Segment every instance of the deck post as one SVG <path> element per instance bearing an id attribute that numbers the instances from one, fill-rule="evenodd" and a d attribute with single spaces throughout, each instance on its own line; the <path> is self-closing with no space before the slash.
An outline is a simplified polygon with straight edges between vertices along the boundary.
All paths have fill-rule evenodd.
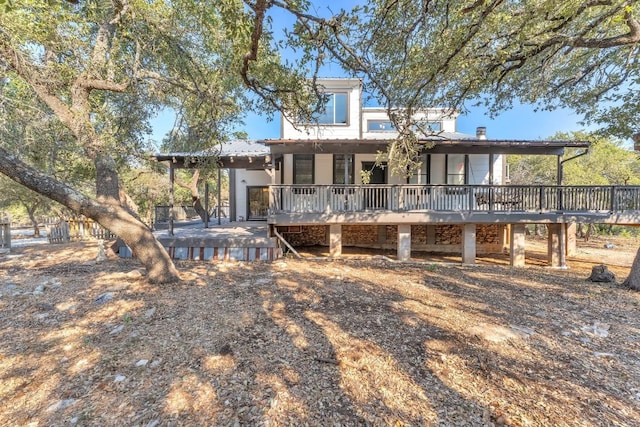
<path id="1" fill-rule="evenodd" d="M 217 202 L 217 221 L 218 225 L 221 225 L 221 215 L 222 209 L 221 204 L 221 170 L 220 165 L 218 165 L 217 172 L 216 192 Z M 235 194 L 233 199 L 230 196 L 230 204 L 232 200 L 236 201 L 235 200 Z"/>
<path id="2" fill-rule="evenodd" d="M 209 228 L 209 185 L 208 181 L 205 181 L 205 203 L 204 201 L 205 209 L 205 215 L 204 228 L 207 229 Z"/>
<path id="3" fill-rule="evenodd" d="M 408 261 L 411 256 L 411 224 L 399 224 L 398 227 L 397 252 L 397 259 L 400 261 Z"/>
<path id="4" fill-rule="evenodd" d="M 559 224 L 548 224 L 548 262 L 550 267 L 557 268 L 566 268 L 565 237 L 566 230 L 564 222 Z"/>
<path id="5" fill-rule="evenodd" d="M 175 174 L 173 162 L 171 160 L 169 170 L 170 183 L 169 196 L 169 235 L 174 236 L 174 205 L 175 201 L 174 198 L 174 192 Z"/>
<path id="6" fill-rule="evenodd" d="M 511 224 L 510 231 L 511 229 L 509 247 L 510 245 L 510 265 L 513 267 L 525 267 L 525 224 Z"/>
<path id="7" fill-rule="evenodd" d="M 502 252 L 505 253 L 509 250 L 511 239 L 511 225 L 509 224 L 504 224 L 501 228 L 501 237 Z"/>
<path id="8" fill-rule="evenodd" d="M 2 249 L 11 250 L 11 240 L 10 221 L 9 219 L 3 220 L 0 216 L 0 248 Z"/>
<path id="9" fill-rule="evenodd" d="M 462 232 L 462 264 L 475 264 L 476 260 L 476 224 L 464 224 Z"/>
<path id="10" fill-rule="evenodd" d="M 342 226 L 339 224 L 331 224 L 329 227 L 329 233 L 330 255 L 332 257 L 339 257 L 342 252 Z"/>

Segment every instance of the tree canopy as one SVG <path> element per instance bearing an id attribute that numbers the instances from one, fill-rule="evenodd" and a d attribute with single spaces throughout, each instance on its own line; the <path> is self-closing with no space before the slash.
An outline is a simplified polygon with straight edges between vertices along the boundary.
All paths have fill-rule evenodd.
<path id="1" fill-rule="evenodd" d="M 609 134 L 626 138 L 640 131 L 640 66 L 639 62 L 640 42 L 639 2 L 632 0 L 571 0 L 559 2 L 554 0 L 530 1 L 500 0 L 479 1 L 459 0 L 372 0 L 349 11 L 341 11 L 328 18 L 307 15 L 287 2 L 271 3 L 291 10 L 299 19 L 290 37 L 294 44 L 314 39 L 318 61 L 338 61 L 351 75 L 364 78 L 368 92 L 382 105 L 386 106 L 401 135 L 389 149 L 388 155 L 397 172 L 411 172 L 418 166 L 414 159 L 418 149 L 411 116 L 416 109 L 437 106 L 452 110 L 464 109 L 466 102 L 485 103 L 494 114 L 512 106 L 516 100 L 536 104 L 543 109 L 567 107 L 583 115 L 586 122 L 597 124 Z"/>

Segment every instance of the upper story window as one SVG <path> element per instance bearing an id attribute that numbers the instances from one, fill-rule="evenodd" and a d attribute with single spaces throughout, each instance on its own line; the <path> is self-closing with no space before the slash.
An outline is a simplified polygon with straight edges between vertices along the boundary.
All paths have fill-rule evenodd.
<path id="1" fill-rule="evenodd" d="M 372 132 L 396 132 L 396 128 L 393 123 L 389 120 L 367 120 L 367 131 Z M 422 130 L 426 133 L 433 132 L 439 132 L 442 130 L 442 126 L 441 122 L 422 122 L 414 126 L 415 131 Z"/>
<path id="2" fill-rule="evenodd" d="M 325 109 L 317 118 L 319 124 L 347 124 L 348 118 L 348 98 L 347 93 L 326 93 L 328 100 L 325 106 Z"/>

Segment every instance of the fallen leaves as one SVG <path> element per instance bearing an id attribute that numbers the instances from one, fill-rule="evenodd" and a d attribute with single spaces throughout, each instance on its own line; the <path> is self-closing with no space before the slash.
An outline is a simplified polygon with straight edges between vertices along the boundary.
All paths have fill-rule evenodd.
<path id="1" fill-rule="evenodd" d="M 95 264 L 95 243 L 25 248 L 16 256 L 0 258 L 0 378 L 0 425 L 264 425 L 506 425 L 630 425 L 640 418 L 640 368 L 637 363 L 640 346 L 639 294 L 614 285 L 586 282 L 592 264 L 604 262 L 602 249 L 590 248 L 595 259 L 570 259 L 571 270 L 552 270 L 537 266 L 514 270 L 506 266 L 402 265 L 380 259 L 323 261 L 284 260 L 271 263 L 179 263 L 187 282 L 159 287 L 147 285 L 135 261 L 118 259 Z M 621 264 L 621 254 L 612 253 L 611 269 L 622 278 L 631 264 Z M 616 251 L 626 246 L 616 242 Z"/>

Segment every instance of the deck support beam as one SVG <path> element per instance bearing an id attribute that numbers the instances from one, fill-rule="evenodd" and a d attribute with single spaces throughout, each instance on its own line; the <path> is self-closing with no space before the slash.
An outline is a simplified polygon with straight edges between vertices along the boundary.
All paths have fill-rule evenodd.
<path id="1" fill-rule="evenodd" d="M 342 226 L 339 224 L 331 224 L 329 227 L 329 235 L 330 257 L 339 257 L 342 253 Z"/>
<path id="2" fill-rule="evenodd" d="M 398 227 L 397 252 L 397 259 L 400 261 L 408 261 L 411 256 L 411 224 L 399 224 Z"/>
<path id="3" fill-rule="evenodd" d="M 476 260 L 476 224 L 464 224 L 462 228 L 462 264 L 475 264 Z"/>
<path id="4" fill-rule="evenodd" d="M 510 228 L 509 250 L 510 256 L 510 265 L 513 267 L 525 267 L 525 224 L 512 224 Z"/>

